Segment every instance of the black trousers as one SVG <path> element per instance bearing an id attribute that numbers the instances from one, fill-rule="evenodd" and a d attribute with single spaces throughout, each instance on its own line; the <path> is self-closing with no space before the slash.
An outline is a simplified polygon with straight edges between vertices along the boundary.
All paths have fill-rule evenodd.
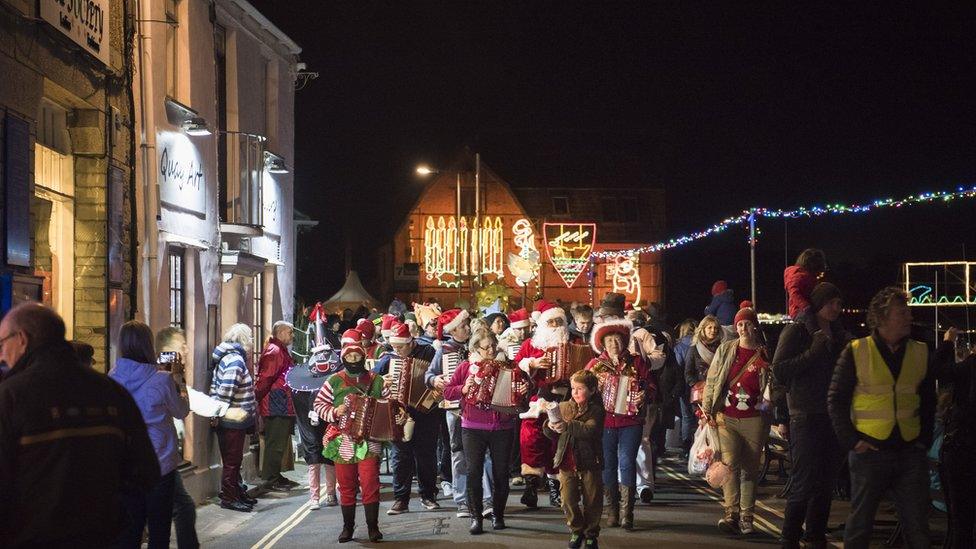
<path id="1" fill-rule="evenodd" d="M 483 511 L 483 495 L 482 477 L 484 469 L 486 451 L 490 452 L 492 462 L 493 484 L 493 510 L 496 516 L 503 516 L 509 493 L 510 467 L 510 460 L 514 436 L 512 430 L 508 429 L 494 431 L 462 428 L 462 444 L 468 471 L 467 480 L 467 502 L 474 516 L 480 516 Z"/>
<path id="2" fill-rule="evenodd" d="M 949 529 L 943 549 L 959 549 L 976 547 L 976 530 L 973 525 L 976 520 L 976 473 L 972 464 L 973 450 L 969 449 L 943 447 L 941 454 L 941 463 L 940 468 L 942 483 L 948 509 Z"/>
<path id="3" fill-rule="evenodd" d="M 790 418 L 791 489 L 787 501 L 782 536 L 789 541 L 800 541 L 802 531 L 804 541 L 817 543 L 826 541 L 825 533 L 830 511 L 833 490 L 844 458 L 827 413 Z"/>
<path id="4" fill-rule="evenodd" d="M 183 484 L 181 475 L 177 472 L 175 476 L 173 510 L 173 523 L 175 527 L 178 549 L 196 549 L 200 546 L 195 528 L 196 520 L 195 502 L 186 490 Z"/>
<path id="5" fill-rule="evenodd" d="M 148 493 L 122 494 L 127 514 L 127 524 L 116 546 L 119 549 L 137 549 L 141 547 L 143 530 L 148 527 L 149 539 L 148 547 L 152 549 L 169 547 L 174 506 L 173 501 L 176 471 L 172 471 L 163 476 Z"/>
<path id="6" fill-rule="evenodd" d="M 410 412 L 415 422 L 413 437 L 409 442 L 395 442 L 391 452 L 391 464 L 393 472 L 394 498 L 399 501 L 409 501 L 414 474 L 417 478 L 419 495 L 424 499 L 436 500 L 437 492 L 436 478 L 437 472 L 437 436 L 439 429 L 439 423 L 443 422 L 443 414 L 438 414 L 436 410 L 429 413 Z"/>
<path id="7" fill-rule="evenodd" d="M 514 419 L 514 428 L 512 432 L 513 439 L 510 464 L 511 476 L 521 476 L 521 454 L 520 450 L 521 446 L 520 441 L 521 419 L 517 415 Z"/>
<path id="8" fill-rule="evenodd" d="M 448 482 L 453 482 L 452 476 L 450 436 L 446 419 L 446 413 L 442 410 L 431 411 L 432 414 L 436 413 L 440 414 L 437 444 L 437 455 L 438 475 L 444 480 Z"/>

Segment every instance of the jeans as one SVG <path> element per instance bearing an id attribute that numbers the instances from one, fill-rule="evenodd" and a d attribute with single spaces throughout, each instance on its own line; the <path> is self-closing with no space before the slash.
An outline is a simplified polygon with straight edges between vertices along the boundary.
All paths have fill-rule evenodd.
<path id="1" fill-rule="evenodd" d="M 894 499 L 906 547 L 919 549 L 931 547 L 928 524 L 928 468 L 925 450 L 912 446 L 894 450 L 870 450 L 860 454 L 851 451 L 848 455 L 851 474 L 851 512 L 846 524 L 844 546 L 848 549 L 867 548 L 871 541 L 875 516 L 880 500 L 890 491 Z"/>
<path id="2" fill-rule="evenodd" d="M 120 549 L 137 549 L 141 547 L 143 531 L 148 525 L 149 539 L 148 548 L 169 548 L 170 535 L 173 515 L 173 502 L 176 472 L 172 471 L 161 477 L 148 493 L 124 494 L 123 499 L 127 514 L 127 524 L 119 539 L 117 546 Z"/>
<path id="3" fill-rule="evenodd" d="M 291 441 L 291 436 L 294 429 L 294 417 L 270 416 L 264 418 L 264 442 L 265 446 L 261 468 L 261 478 L 266 481 L 274 481 L 281 477 L 282 463 Z"/>
<path id="4" fill-rule="evenodd" d="M 187 492 L 183 484 L 181 474 L 175 473 L 173 515 L 173 522 L 175 529 L 178 549 L 196 549 L 200 546 L 195 527 L 196 519 L 195 502 Z"/>
<path id="5" fill-rule="evenodd" d="M 459 507 L 467 504 L 467 480 L 469 468 L 465 452 L 463 448 L 463 436 L 460 416 L 448 410 L 447 415 L 447 423 L 452 443 L 451 459 L 453 483 L 453 500 Z M 493 461 L 490 455 L 484 461 L 484 472 L 482 476 L 482 489 L 483 499 L 492 499 L 494 476 L 493 471 Z M 454 450 L 456 446 L 458 450 Z"/>
<path id="6" fill-rule="evenodd" d="M 723 414 L 718 417 L 719 435 L 719 446 L 722 462 L 729 466 L 731 474 L 729 480 L 723 485 L 724 507 L 734 513 L 739 511 L 744 519 L 751 519 L 754 515 L 756 485 L 759 477 L 762 454 L 769 432 L 769 422 L 762 416 L 743 418 L 728 417 Z"/>
<path id="7" fill-rule="evenodd" d="M 958 549 L 976 547 L 976 530 L 973 525 L 976 520 L 976 475 L 972 466 L 972 455 L 971 450 L 959 448 L 948 448 L 943 445 L 940 464 L 942 483 L 948 508 L 949 529 L 944 549 Z"/>
<path id="8" fill-rule="evenodd" d="M 438 465 L 438 473 L 441 478 L 448 482 L 453 482 L 453 478 L 451 460 L 450 434 L 448 429 L 445 411 L 438 410 L 430 412 L 440 414 L 438 429 L 437 457 Z"/>
<path id="9" fill-rule="evenodd" d="M 642 425 L 636 425 L 619 428 L 603 428 L 603 453 L 604 457 L 603 484 L 612 489 L 618 486 L 618 470 L 619 468 L 619 483 L 634 489 L 637 482 L 636 462 L 638 450 L 641 441 Z"/>
<path id="10" fill-rule="evenodd" d="M 799 542 L 802 530 L 804 541 L 822 543 L 826 541 L 825 533 L 830 511 L 833 490 L 843 461 L 843 454 L 832 427 L 829 416 L 825 414 L 816 414 L 808 416 L 792 417 L 790 421 L 790 450 L 792 462 L 791 476 L 791 490 L 787 501 L 782 535 L 785 540 Z"/>
<path id="11" fill-rule="evenodd" d="M 480 515 L 483 510 L 483 504 L 485 493 L 482 483 L 484 476 L 483 472 L 486 464 L 486 451 L 490 454 L 493 486 L 489 495 L 496 516 L 502 516 L 509 493 L 509 477 L 511 449 L 513 434 L 511 430 L 500 430 L 494 431 L 462 428 L 463 447 L 468 467 L 468 477 L 466 482 L 467 500 L 473 513 Z"/>
<path id="12" fill-rule="evenodd" d="M 223 464 L 220 497 L 222 501 L 239 501 L 243 494 L 241 488 L 242 480 L 240 470 L 242 464 L 245 441 L 247 434 L 246 430 L 221 427 L 217 429 L 218 442 Z"/>
<path id="13" fill-rule="evenodd" d="M 390 457 L 393 474 L 394 498 L 398 501 L 409 501 L 412 482 L 416 473 L 419 494 L 422 499 L 436 500 L 438 488 L 436 484 L 436 451 L 439 416 L 434 412 L 428 414 L 411 412 L 415 425 L 412 439 L 407 442 L 394 442 Z"/>

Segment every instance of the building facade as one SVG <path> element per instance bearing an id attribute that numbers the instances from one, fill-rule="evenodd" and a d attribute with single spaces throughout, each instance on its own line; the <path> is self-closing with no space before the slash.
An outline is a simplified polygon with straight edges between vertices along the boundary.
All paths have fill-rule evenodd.
<path id="1" fill-rule="evenodd" d="M 104 373 L 109 367 L 111 337 L 131 314 L 134 285 L 132 265 L 134 236 L 129 228 L 133 159 L 134 116 L 131 85 L 132 67 L 130 54 L 134 32 L 128 3 L 121 0 L 88 0 L 82 10 L 72 9 L 78 4 L 46 0 L 5 0 L 0 2 L 0 165 L 2 192 L 3 253 L 0 263 L 0 314 L 21 301 L 38 301 L 53 307 L 65 320 L 69 338 L 92 344 L 95 350 L 95 367 Z"/>

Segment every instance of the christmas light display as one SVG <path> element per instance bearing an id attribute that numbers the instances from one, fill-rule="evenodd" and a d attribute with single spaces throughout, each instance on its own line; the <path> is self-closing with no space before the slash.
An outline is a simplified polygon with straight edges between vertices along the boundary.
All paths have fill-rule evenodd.
<path id="1" fill-rule="evenodd" d="M 822 206 L 801 207 L 793 210 L 758 208 L 743 211 L 740 215 L 728 218 L 705 229 L 646 246 L 631 249 L 602 251 L 592 253 L 596 258 L 607 259 L 619 256 L 632 256 L 636 254 L 662 251 L 685 245 L 721 232 L 738 225 L 747 225 L 751 214 L 758 218 L 781 218 L 790 219 L 808 217 L 816 217 L 828 214 L 841 214 L 864 213 L 884 208 L 897 208 L 940 201 L 947 202 L 959 198 L 976 198 L 976 186 L 966 188 L 960 186 L 954 191 L 943 191 L 913 195 L 900 199 L 881 199 L 865 204 L 829 204 Z"/>
<path id="2" fill-rule="evenodd" d="M 639 270 L 639 256 L 615 256 L 612 261 L 607 263 L 606 267 L 607 271 L 607 277 L 611 280 L 612 284 L 613 292 L 621 293 L 630 297 L 632 302 L 636 303 L 641 300 L 641 282 Z"/>
<path id="3" fill-rule="evenodd" d="M 909 305 L 921 307 L 966 306 L 976 303 L 976 296 L 972 293 L 970 283 L 972 271 L 976 263 L 961 261 L 949 261 L 947 262 L 928 262 L 908 263 L 904 264 L 905 284 L 905 290 L 910 294 Z"/>
<path id="4" fill-rule="evenodd" d="M 546 245 L 547 254 L 554 268 L 568 288 L 572 287 L 588 264 L 595 240 L 596 228 L 596 223 L 543 223 L 543 233 Z"/>
<path id="5" fill-rule="evenodd" d="M 537 277 L 540 266 L 540 255 L 536 246 L 533 225 L 528 219 L 523 218 L 516 221 L 512 226 L 513 243 L 519 250 L 518 254 L 514 257 L 510 254 L 508 265 L 511 273 L 516 277 L 516 282 L 519 287 L 525 286 L 532 280 Z"/>
<path id="6" fill-rule="evenodd" d="M 425 222 L 424 235 L 424 251 L 426 279 L 430 281 L 436 280 L 438 285 L 446 287 L 458 287 L 462 276 L 476 274 L 478 264 L 482 275 L 493 274 L 499 277 L 504 276 L 504 236 L 501 218 L 484 217 L 480 228 L 476 226 L 474 219 L 469 220 L 463 217 L 459 218 L 440 216 L 436 218 L 428 216 Z"/>

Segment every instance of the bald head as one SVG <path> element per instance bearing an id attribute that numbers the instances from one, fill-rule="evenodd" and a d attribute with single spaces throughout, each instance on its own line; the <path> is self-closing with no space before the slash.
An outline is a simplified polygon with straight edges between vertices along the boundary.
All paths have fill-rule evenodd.
<path id="1" fill-rule="evenodd" d="M 29 352 L 44 346 L 65 341 L 66 328 L 64 322 L 56 312 L 45 306 L 35 303 L 28 303 L 17 306 L 10 310 L 0 323 L 0 341 L 2 345 L 0 349 L 0 359 L 12 367 L 23 356 Z"/>

